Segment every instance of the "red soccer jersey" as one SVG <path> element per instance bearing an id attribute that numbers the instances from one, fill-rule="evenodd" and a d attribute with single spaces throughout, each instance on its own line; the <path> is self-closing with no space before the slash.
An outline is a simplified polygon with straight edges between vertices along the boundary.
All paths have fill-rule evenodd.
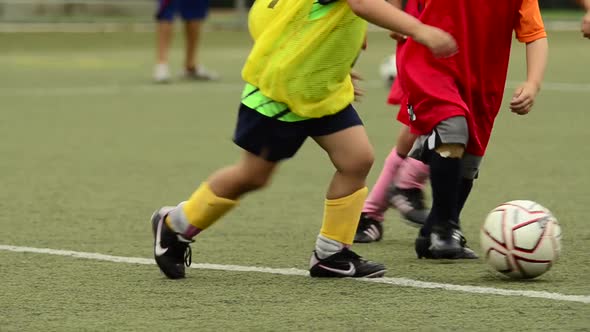
<path id="1" fill-rule="evenodd" d="M 537 0 L 425 0 L 425 5 L 418 18 L 424 23 L 438 27 L 450 33 L 457 41 L 459 52 L 455 56 L 444 59 L 435 59 L 427 48 L 410 39 L 404 44 L 400 68 L 400 83 L 407 96 L 414 113 L 410 125 L 413 132 L 417 134 L 428 134 L 441 121 L 452 116 L 466 116 L 469 125 L 470 137 L 466 152 L 483 156 L 488 143 L 494 120 L 501 105 L 506 78 L 512 40 L 514 31 L 521 42 L 529 42 L 546 37 Z"/>
<path id="2" fill-rule="evenodd" d="M 393 105 L 402 105 L 402 109 L 406 107 L 405 95 L 400 85 L 400 81 L 396 79 L 391 87 L 387 102 Z M 425 0 L 408 0 L 404 8 L 405 12 L 415 17 L 419 17 L 422 10 L 425 4 Z M 397 43 L 396 54 L 396 63 L 399 68 L 400 59 L 402 58 L 402 51 L 405 41 L 401 41 Z M 403 123 L 407 125 L 407 121 L 402 121 Z"/>
<path id="3" fill-rule="evenodd" d="M 403 46 L 405 45 L 405 41 L 401 41 L 397 43 L 396 54 L 396 61 L 398 76 L 391 87 L 387 102 L 392 105 L 401 105 L 397 115 L 397 120 L 407 126 L 409 126 L 409 118 L 407 110 L 407 97 L 401 86 L 399 76 L 401 73 L 399 69 L 401 64 L 403 66 Z M 415 17 L 419 17 L 425 5 L 425 0 L 408 0 L 404 8 L 405 12 Z"/>

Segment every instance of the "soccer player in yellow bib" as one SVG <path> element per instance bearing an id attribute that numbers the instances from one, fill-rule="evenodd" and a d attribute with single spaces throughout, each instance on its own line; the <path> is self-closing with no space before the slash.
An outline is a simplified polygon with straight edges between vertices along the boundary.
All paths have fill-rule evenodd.
<path id="1" fill-rule="evenodd" d="M 151 220 L 154 238 L 154 255 L 159 268 L 169 279 L 185 278 L 185 265 L 190 265 L 190 244 L 195 236 L 205 230 L 234 207 L 244 194 L 260 189 L 267 185 L 280 162 L 294 155 L 309 136 L 326 151 L 336 170 L 327 192 L 322 226 L 310 261 L 310 276 L 315 277 L 381 277 L 387 269 L 381 264 L 365 260 L 348 248 L 352 243 L 367 190 L 365 180 L 373 162 L 373 151 L 359 117 L 352 105 L 355 93 L 351 77 L 351 69 L 365 40 L 367 21 L 410 37 L 429 48 L 436 56 L 448 56 L 456 53 L 456 44 L 452 37 L 439 29 L 424 25 L 383 0 L 257 0 L 251 9 L 249 19 L 249 31 L 255 43 L 242 72 L 243 79 L 247 82 L 243 92 L 233 141 L 244 150 L 238 163 L 215 171 L 186 201 L 176 206 L 165 206 L 155 211 Z"/>

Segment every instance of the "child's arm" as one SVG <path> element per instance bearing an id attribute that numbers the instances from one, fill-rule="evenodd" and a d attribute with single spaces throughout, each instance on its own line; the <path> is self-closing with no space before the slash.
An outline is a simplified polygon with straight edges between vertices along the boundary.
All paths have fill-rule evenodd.
<path id="1" fill-rule="evenodd" d="M 403 41 L 407 39 L 407 36 L 404 35 L 394 31 L 391 31 L 390 33 L 390 37 L 398 42 Z M 402 0 L 388 0 L 389 3 L 395 7 L 401 10 L 402 10 Z"/>
<path id="2" fill-rule="evenodd" d="M 399 9 L 403 8 L 402 7 L 402 0 L 388 0 L 389 3 Z"/>
<path id="3" fill-rule="evenodd" d="M 590 39 L 590 0 L 585 0 L 583 3 L 586 10 L 586 14 L 583 19 L 581 29 L 584 36 L 585 37 Z"/>
<path id="4" fill-rule="evenodd" d="M 422 24 L 419 20 L 405 13 L 386 2 L 382 0 L 347 0 L 348 4 L 356 15 L 372 23 L 392 31 L 398 32 L 411 37 L 417 42 L 428 47 L 435 56 L 440 57 L 451 56 L 457 52 L 457 46 L 453 37 L 447 33 L 437 28 Z"/>
<path id="5" fill-rule="evenodd" d="M 510 104 L 510 108 L 512 112 L 522 115 L 527 114 L 531 109 L 534 103 L 536 95 L 540 89 L 547 63 L 548 51 L 548 45 L 547 38 L 541 38 L 526 44 L 527 74 L 527 81 L 521 85 L 516 89 Z"/>

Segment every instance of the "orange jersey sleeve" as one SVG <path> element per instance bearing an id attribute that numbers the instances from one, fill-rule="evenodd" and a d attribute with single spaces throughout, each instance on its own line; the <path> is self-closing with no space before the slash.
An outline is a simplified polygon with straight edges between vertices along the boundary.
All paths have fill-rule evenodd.
<path id="1" fill-rule="evenodd" d="M 547 37 L 539 7 L 538 0 L 523 0 L 519 13 L 519 19 L 516 24 L 515 29 L 517 39 L 521 42 L 526 43 L 532 42 L 539 39 Z"/>

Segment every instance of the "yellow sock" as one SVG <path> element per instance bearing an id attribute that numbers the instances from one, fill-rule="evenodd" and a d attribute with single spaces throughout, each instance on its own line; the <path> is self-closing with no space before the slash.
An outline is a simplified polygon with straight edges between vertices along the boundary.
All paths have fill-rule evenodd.
<path id="1" fill-rule="evenodd" d="M 325 206 L 323 222 L 320 234 L 330 239 L 335 240 L 348 245 L 352 244 L 355 235 L 363 205 L 368 193 L 367 186 L 350 195 L 340 198 L 325 201 Z"/>
<path id="2" fill-rule="evenodd" d="M 229 211 L 237 204 L 237 201 L 232 200 L 216 196 L 212 191 L 207 183 L 205 181 L 192 195 L 188 201 L 183 204 L 182 208 L 188 222 L 193 226 L 201 230 L 203 230 L 207 228 Z"/>

